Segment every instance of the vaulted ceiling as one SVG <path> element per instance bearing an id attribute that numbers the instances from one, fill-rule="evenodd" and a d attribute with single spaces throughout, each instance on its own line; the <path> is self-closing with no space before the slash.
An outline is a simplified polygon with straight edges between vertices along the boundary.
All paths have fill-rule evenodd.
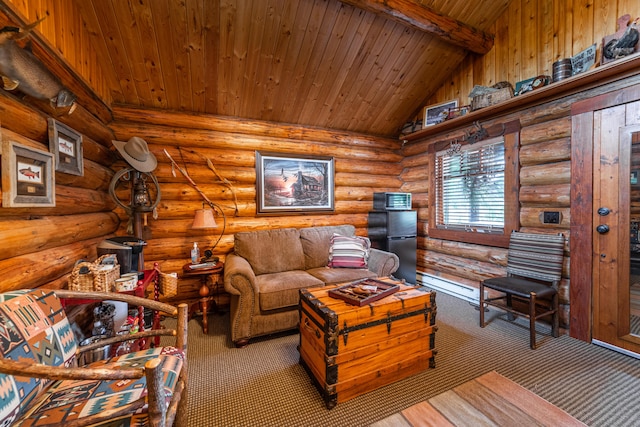
<path id="1" fill-rule="evenodd" d="M 492 26 L 508 5 L 508 0 L 472 1 L 464 0 L 102 0 L 73 0 L 73 11 L 78 13 L 92 38 L 91 43 L 107 81 L 111 104 L 212 114 L 311 126 L 395 137 L 406 121 L 410 120 L 432 94 L 442 85 L 468 54 L 484 54 L 492 47 Z"/>

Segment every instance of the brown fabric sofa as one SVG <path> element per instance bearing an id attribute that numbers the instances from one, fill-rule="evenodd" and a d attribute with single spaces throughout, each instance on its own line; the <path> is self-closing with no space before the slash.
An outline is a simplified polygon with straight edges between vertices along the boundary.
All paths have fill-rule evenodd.
<path id="1" fill-rule="evenodd" d="M 236 233 L 234 237 L 234 252 L 228 255 L 225 260 L 224 281 L 225 290 L 231 295 L 231 338 L 237 347 L 246 346 L 251 338 L 295 328 L 298 322 L 299 289 L 317 287 L 370 277 L 391 276 L 399 266 L 398 257 L 394 254 L 376 249 L 370 249 L 367 269 L 327 268 L 331 239 L 334 233 L 346 236 L 355 236 L 355 227 L 350 225 L 296 228 L 288 228 Z"/>

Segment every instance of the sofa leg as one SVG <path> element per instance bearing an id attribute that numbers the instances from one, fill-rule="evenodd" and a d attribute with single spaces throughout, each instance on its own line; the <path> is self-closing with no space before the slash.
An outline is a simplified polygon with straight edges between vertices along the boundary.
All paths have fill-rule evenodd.
<path id="1" fill-rule="evenodd" d="M 242 348 L 246 347 L 249 343 L 249 339 L 241 339 L 234 342 L 236 348 Z"/>

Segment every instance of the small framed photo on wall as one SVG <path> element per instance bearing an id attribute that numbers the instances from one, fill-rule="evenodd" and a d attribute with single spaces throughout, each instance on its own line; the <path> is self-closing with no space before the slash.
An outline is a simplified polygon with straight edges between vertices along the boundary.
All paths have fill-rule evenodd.
<path id="1" fill-rule="evenodd" d="M 425 109 L 425 114 L 423 122 L 423 128 L 434 125 L 440 123 L 444 121 L 448 118 L 450 110 L 458 108 L 458 100 L 452 100 L 440 104 L 427 106 Z"/>
<path id="2" fill-rule="evenodd" d="M 3 207 L 55 207 L 55 183 L 53 154 L 20 144 L 13 141 L 3 140 L 2 147 L 2 187 Z"/>
<path id="3" fill-rule="evenodd" d="M 84 176 L 83 163 L 82 135 L 77 132 L 66 125 L 54 119 L 48 118 L 48 124 L 49 144 L 51 153 L 53 153 L 55 159 L 56 171 L 73 175 Z"/>

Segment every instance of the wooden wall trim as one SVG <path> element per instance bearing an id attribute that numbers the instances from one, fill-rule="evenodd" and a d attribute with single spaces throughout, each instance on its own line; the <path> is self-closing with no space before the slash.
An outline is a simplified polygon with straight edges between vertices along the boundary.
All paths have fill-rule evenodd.
<path id="1" fill-rule="evenodd" d="M 605 93 L 591 98 L 574 103 L 571 107 L 571 112 L 572 116 L 584 113 L 611 107 L 636 101 L 640 98 L 640 84 L 628 87 L 623 90 Z"/>
<path id="2" fill-rule="evenodd" d="M 590 343 L 591 333 L 593 246 L 592 218 L 593 192 L 593 112 L 585 112 L 572 117 L 571 172 L 571 181 L 570 260 L 571 281 L 570 292 L 570 336 Z"/>

